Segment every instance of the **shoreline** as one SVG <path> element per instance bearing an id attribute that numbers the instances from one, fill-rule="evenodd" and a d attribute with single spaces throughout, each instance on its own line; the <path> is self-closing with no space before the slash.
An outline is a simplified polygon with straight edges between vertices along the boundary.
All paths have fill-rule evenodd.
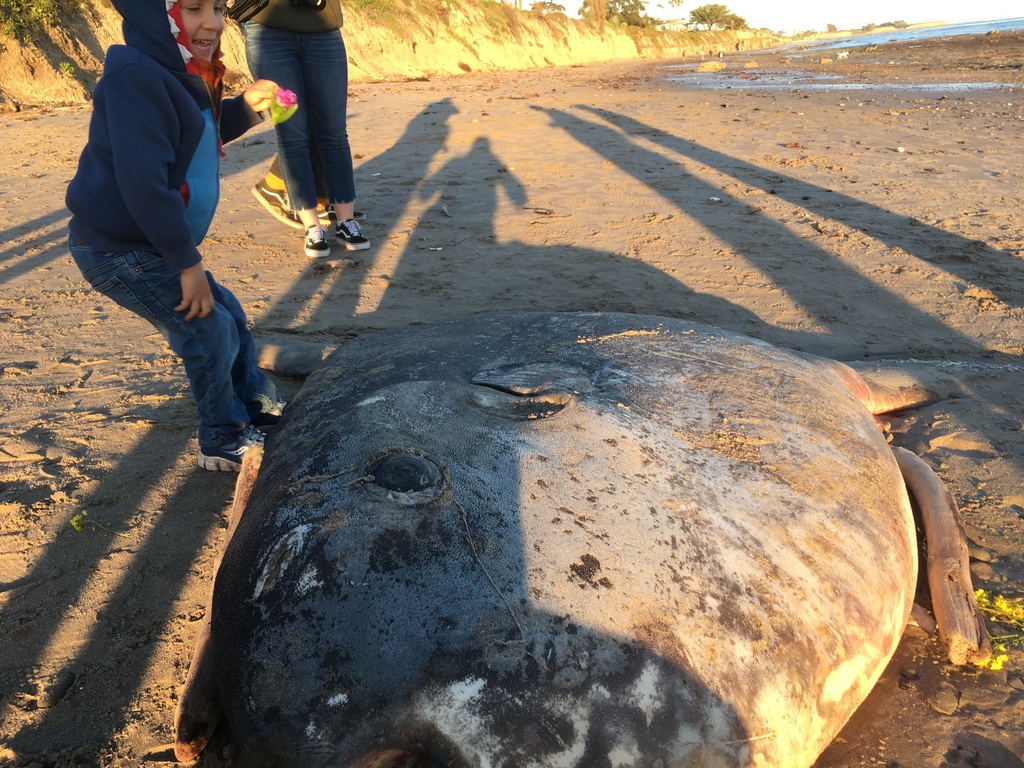
<path id="1" fill-rule="evenodd" d="M 859 35 L 898 33 L 906 30 L 925 29 L 951 25 L 943 21 L 930 21 L 910 24 L 905 27 L 897 27 L 890 25 L 877 26 L 869 30 L 859 29 L 838 30 L 834 32 L 819 32 L 793 40 L 794 44 L 806 41 L 829 40 L 850 37 L 855 38 Z"/>
<path id="2" fill-rule="evenodd" d="M 844 87 L 855 88 L 857 84 L 893 87 L 950 84 L 957 91 L 970 91 L 972 86 L 979 88 L 996 86 L 1014 90 L 1024 87 L 1024 30 L 990 35 L 960 35 L 866 45 L 851 44 L 840 49 L 807 49 L 787 47 L 753 53 L 727 69 L 734 74 L 748 62 L 754 67 L 740 75 L 754 79 L 765 73 L 819 78 L 823 84 L 834 83 L 837 91 Z"/>

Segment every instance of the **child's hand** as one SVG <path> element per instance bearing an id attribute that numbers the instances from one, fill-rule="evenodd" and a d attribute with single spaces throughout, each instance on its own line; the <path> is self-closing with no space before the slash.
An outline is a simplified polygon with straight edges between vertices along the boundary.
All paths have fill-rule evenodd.
<path id="1" fill-rule="evenodd" d="M 182 293 L 182 302 L 175 307 L 175 311 L 186 311 L 185 322 L 197 317 L 203 318 L 211 313 L 215 305 L 215 301 L 205 272 L 204 266 L 201 262 L 180 272 L 180 278 Z"/>
<path id="2" fill-rule="evenodd" d="M 269 109 L 279 86 L 274 82 L 269 80 L 261 79 L 254 82 L 243 94 L 246 102 L 253 110 L 258 112 Z"/>
<path id="3" fill-rule="evenodd" d="M 275 126 L 288 120 L 294 115 L 298 107 L 297 98 L 295 93 L 286 89 L 278 88 L 269 109 L 272 122 Z"/>

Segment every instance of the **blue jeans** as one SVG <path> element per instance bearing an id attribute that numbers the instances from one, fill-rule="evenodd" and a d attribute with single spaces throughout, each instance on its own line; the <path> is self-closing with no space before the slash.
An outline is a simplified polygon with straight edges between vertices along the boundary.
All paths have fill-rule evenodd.
<path id="1" fill-rule="evenodd" d="M 79 244 L 73 236 L 69 240 L 70 253 L 85 278 L 94 289 L 153 324 L 183 362 L 200 418 L 198 440 L 200 448 L 214 448 L 233 441 L 260 413 L 271 409 L 277 399 L 276 387 L 256 365 L 256 347 L 242 307 L 230 291 L 216 283 L 208 271 L 207 276 L 216 304 L 209 316 L 184 321 L 185 313 L 173 310 L 182 300 L 180 273 L 169 267 L 160 254 L 144 251 L 107 253 Z"/>
<path id="2" fill-rule="evenodd" d="M 355 200 L 354 170 L 346 124 L 348 85 L 346 49 L 340 30 L 314 33 L 297 33 L 248 22 L 244 25 L 247 63 L 253 78 L 270 80 L 297 94 L 297 110 L 290 119 L 276 126 L 280 163 L 291 206 L 295 210 L 313 209 L 317 206 L 316 186 L 310 160 L 311 134 L 316 136 L 323 162 L 329 201 L 333 203 L 349 203 Z"/>

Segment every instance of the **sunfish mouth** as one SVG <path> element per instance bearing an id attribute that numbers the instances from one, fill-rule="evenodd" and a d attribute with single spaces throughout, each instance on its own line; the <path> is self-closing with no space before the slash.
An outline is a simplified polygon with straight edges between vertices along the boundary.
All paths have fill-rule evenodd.
<path id="1" fill-rule="evenodd" d="M 516 364 L 478 371 L 471 378 L 471 383 L 479 386 L 471 393 L 471 400 L 477 406 L 492 412 L 505 412 L 508 418 L 526 420 L 551 417 L 576 402 L 580 395 L 591 392 L 595 389 L 594 374 L 582 368 L 562 363 L 540 363 Z"/>

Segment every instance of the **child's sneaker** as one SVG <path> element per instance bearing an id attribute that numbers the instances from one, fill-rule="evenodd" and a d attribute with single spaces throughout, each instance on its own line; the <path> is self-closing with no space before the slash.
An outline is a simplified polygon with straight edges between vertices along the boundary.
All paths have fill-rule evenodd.
<path id="1" fill-rule="evenodd" d="M 363 236 L 358 223 L 353 219 L 349 219 L 344 221 L 338 222 L 335 232 L 337 240 L 343 242 L 346 248 L 350 250 L 357 250 L 368 249 L 370 246 L 368 239 Z"/>
<path id="2" fill-rule="evenodd" d="M 323 227 L 318 224 L 307 228 L 304 243 L 304 250 L 306 255 L 311 258 L 325 257 L 330 255 L 330 246 L 326 239 L 326 233 Z"/>
<path id="3" fill-rule="evenodd" d="M 288 401 L 278 398 L 271 408 L 261 413 L 252 419 L 252 425 L 255 427 L 267 427 L 276 426 L 283 412 L 288 405 Z"/>
<path id="4" fill-rule="evenodd" d="M 243 456 L 253 445 L 262 445 L 265 440 L 265 434 L 254 427 L 249 426 L 238 435 L 235 439 L 215 448 L 200 448 L 198 459 L 199 467 L 207 470 L 240 472 Z"/>

